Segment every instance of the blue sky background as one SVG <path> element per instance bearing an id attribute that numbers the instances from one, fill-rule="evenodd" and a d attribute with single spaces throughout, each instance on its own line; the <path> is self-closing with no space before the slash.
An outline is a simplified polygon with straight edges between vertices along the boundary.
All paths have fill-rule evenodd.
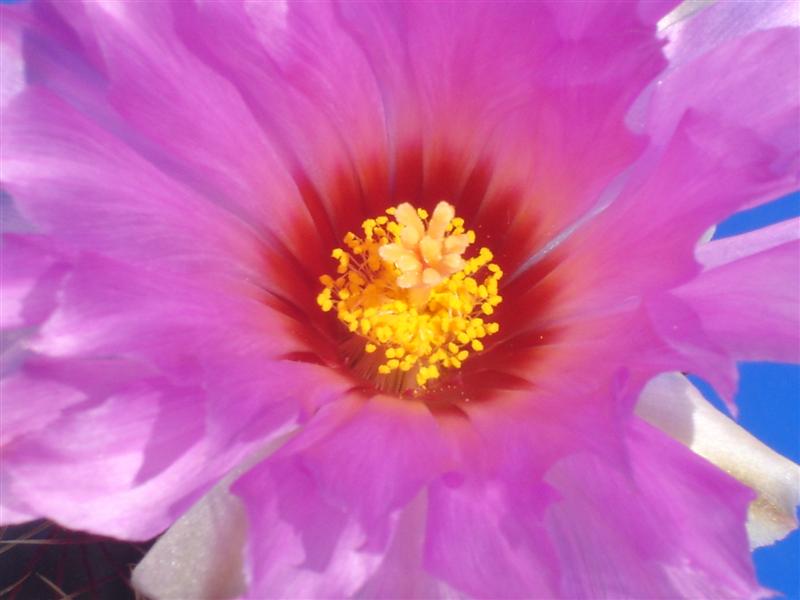
<path id="1" fill-rule="evenodd" d="M 740 366 L 740 387 L 737 402 L 740 412 L 739 422 L 747 429 L 772 448 L 796 462 L 800 462 L 800 365 L 765 363 L 745 363 Z M 777 544 L 754 551 L 754 558 L 759 578 L 763 585 L 781 592 L 792 600 L 800 600 L 800 535 L 796 529 L 788 538 Z M 800 193 L 795 193 L 761 207 L 734 215 L 718 227 L 714 238 L 726 237 L 755 229 L 793 217 L 800 216 Z M 701 385 L 705 394 L 713 399 L 713 392 Z M 786 285 L 799 285 L 797 279 L 788 281 Z"/>

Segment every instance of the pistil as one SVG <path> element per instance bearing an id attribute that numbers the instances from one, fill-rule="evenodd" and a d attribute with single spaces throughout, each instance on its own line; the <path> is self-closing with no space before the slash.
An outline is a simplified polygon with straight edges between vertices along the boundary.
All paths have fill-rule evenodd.
<path id="1" fill-rule="evenodd" d="M 423 388 L 449 370 L 460 368 L 470 355 L 484 349 L 483 339 L 499 330 L 499 324 L 489 319 L 502 299 L 497 290 L 502 271 L 488 248 L 482 248 L 470 258 L 463 256 L 476 239 L 475 232 L 464 229 L 463 219 L 458 218 L 452 205 L 440 201 L 431 215 L 406 203 L 387 210 L 386 214 L 362 223 L 363 238 L 348 231 L 343 247 L 334 249 L 331 256 L 337 261 L 336 277 L 325 275 L 319 278 L 324 288 L 317 298 L 320 308 L 327 312 L 335 309 L 338 318 L 359 342 L 348 342 L 349 351 L 362 374 L 374 380 L 381 389 L 400 391 L 412 388 Z"/>

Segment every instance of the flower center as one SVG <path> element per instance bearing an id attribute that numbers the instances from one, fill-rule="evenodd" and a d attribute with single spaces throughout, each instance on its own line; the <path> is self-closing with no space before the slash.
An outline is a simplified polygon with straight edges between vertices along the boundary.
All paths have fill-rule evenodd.
<path id="1" fill-rule="evenodd" d="M 362 222 L 363 238 L 348 231 L 343 240 L 345 247 L 333 249 L 332 256 L 338 263 L 337 276 L 324 275 L 319 278 L 324 288 L 317 298 L 318 305 L 325 312 L 335 309 L 338 318 L 356 338 L 348 345 L 354 365 L 381 389 L 398 391 L 425 387 L 431 381 L 440 378 L 446 369 L 459 369 L 470 354 L 484 350 L 483 338 L 499 331 L 499 323 L 486 320 L 502 300 L 497 285 L 503 273 L 487 247 L 470 258 L 463 257 L 467 249 L 475 240 L 475 233 L 464 229 L 464 220 L 455 216 L 454 206 L 440 201 L 431 215 L 406 203 L 388 209 L 385 214 Z"/>

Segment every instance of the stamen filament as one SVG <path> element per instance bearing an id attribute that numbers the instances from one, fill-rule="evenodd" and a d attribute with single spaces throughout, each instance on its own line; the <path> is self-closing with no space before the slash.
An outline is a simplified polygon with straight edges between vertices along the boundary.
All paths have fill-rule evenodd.
<path id="1" fill-rule="evenodd" d="M 358 362 L 368 361 L 375 366 L 359 369 L 366 376 L 375 377 L 376 384 L 383 389 L 425 388 L 428 383 L 441 377 L 444 370 L 460 368 L 472 353 L 484 351 L 483 339 L 499 331 L 499 323 L 485 320 L 502 301 L 498 283 L 503 274 L 488 248 L 480 248 L 476 256 L 466 259 L 462 255 L 476 239 L 475 232 L 464 230 L 464 221 L 456 216 L 452 205 L 440 201 L 431 215 L 406 203 L 387 210 L 387 214 L 362 222 L 363 238 L 349 232 L 344 237 L 344 247 L 334 249 L 331 255 L 337 262 L 336 277 L 324 275 L 319 278 L 323 288 L 317 298 L 318 305 L 325 313 L 335 309 L 338 318 L 350 332 L 362 340 L 355 354 Z"/>

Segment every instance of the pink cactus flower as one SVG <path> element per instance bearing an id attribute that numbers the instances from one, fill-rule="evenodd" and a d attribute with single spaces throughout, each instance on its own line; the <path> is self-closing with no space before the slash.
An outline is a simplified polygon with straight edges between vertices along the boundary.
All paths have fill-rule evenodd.
<path id="1" fill-rule="evenodd" d="M 2 523 L 46 517 L 66 527 L 132 540 L 148 539 L 170 528 L 136 570 L 133 583 L 149 597 L 406 598 L 756 598 L 770 594 L 756 582 L 749 551 L 793 530 L 800 486 L 797 466 L 771 451 L 706 402 L 681 372 L 702 376 L 730 402 L 736 389 L 737 360 L 799 361 L 798 221 L 710 243 L 706 232 L 729 215 L 799 188 L 798 10 L 794 2 L 716 4 L 675 8 L 675 1 L 326 3 L 77 0 L 3 5 L 2 130 L 3 242 Z"/>

